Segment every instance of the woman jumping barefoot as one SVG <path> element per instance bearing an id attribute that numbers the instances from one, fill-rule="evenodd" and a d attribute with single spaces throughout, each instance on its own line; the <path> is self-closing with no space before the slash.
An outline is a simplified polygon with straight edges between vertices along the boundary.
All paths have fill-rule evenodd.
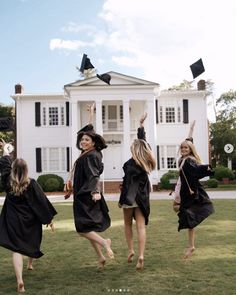
<path id="1" fill-rule="evenodd" d="M 100 176 L 103 171 L 102 155 L 101 150 L 107 147 L 103 138 L 103 137 L 95 133 L 92 124 L 87 125 L 78 132 L 77 139 L 77 149 L 83 150 L 74 165 L 73 187 L 74 201 L 73 205 L 75 226 L 79 235 L 89 240 L 98 257 L 98 265 L 101 269 L 104 267 L 106 260 L 103 254 L 102 249 L 104 248 L 108 257 L 111 258 L 115 258 L 111 246 L 111 240 L 102 238 L 97 232 L 103 232 L 110 227 L 110 219 L 107 206 L 104 198 L 100 190 Z M 94 105 L 88 106 L 89 114 L 89 123 L 91 123 L 93 117 Z"/>
<path id="2" fill-rule="evenodd" d="M 138 238 L 138 258 L 136 266 L 136 270 L 142 270 L 144 266 L 144 255 L 146 239 L 146 226 L 148 223 L 148 219 L 150 212 L 149 196 L 150 190 L 150 185 L 148 175 L 151 171 L 155 169 L 156 163 L 154 156 L 148 144 L 145 139 L 145 131 L 143 125 L 144 121 L 146 118 L 147 114 L 144 114 L 140 120 L 140 126 L 138 129 L 138 139 L 135 140 L 131 146 L 131 151 L 132 157 L 123 165 L 124 175 L 120 198 L 119 202 L 119 206 L 123 208 L 125 232 L 125 235 L 128 247 L 128 263 L 132 262 L 134 255 L 132 223 L 133 218 L 135 218 Z"/>

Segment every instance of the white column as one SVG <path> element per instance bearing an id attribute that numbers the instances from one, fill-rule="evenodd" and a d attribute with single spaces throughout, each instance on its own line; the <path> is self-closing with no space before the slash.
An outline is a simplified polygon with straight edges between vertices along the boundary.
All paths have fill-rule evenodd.
<path id="1" fill-rule="evenodd" d="M 156 133 L 156 123 L 155 104 L 155 97 L 152 97 L 154 98 L 150 98 L 146 103 L 147 113 L 148 114 L 145 125 L 144 125 L 146 130 L 147 136 L 147 142 L 149 143 L 157 161 L 157 157 L 156 150 L 157 141 L 156 139 L 158 135 Z M 150 181 L 151 179 L 152 184 L 156 184 L 157 178 L 157 169 L 155 169 L 151 174 Z"/>
<path id="2" fill-rule="evenodd" d="M 75 101 L 71 103 L 71 143 L 72 149 L 71 147 L 71 152 L 72 166 L 79 154 L 78 150 L 76 146 L 77 136 L 77 132 L 78 132 L 80 128 L 78 123 L 80 122 L 80 107 L 77 101 Z"/>
<path id="3" fill-rule="evenodd" d="M 99 135 L 103 135 L 103 131 L 102 116 L 102 101 L 98 100 L 100 101 L 96 101 L 96 133 L 101 134 Z"/>
<path id="4" fill-rule="evenodd" d="M 130 119 L 129 104 L 129 100 L 123 100 L 123 156 L 122 154 L 123 163 L 127 161 L 130 157 Z"/>

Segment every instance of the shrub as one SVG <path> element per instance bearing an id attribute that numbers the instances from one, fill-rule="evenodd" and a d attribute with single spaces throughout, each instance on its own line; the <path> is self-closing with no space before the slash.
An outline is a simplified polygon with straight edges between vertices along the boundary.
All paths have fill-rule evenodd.
<path id="1" fill-rule="evenodd" d="M 170 184 L 170 179 L 176 179 L 176 181 L 179 175 L 179 172 L 174 170 L 171 170 L 169 171 L 162 176 L 160 180 L 161 184 L 161 188 L 164 189 L 171 189 L 173 188 L 173 184 Z"/>
<path id="2" fill-rule="evenodd" d="M 37 180 L 37 181 L 40 185 L 42 187 L 43 191 L 47 191 L 45 187 L 45 184 L 47 180 L 53 178 L 53 179 L 57 179 L 59 183 L 58 191 L 63 191 L 64 187 L 64 182 L 63 178 L 57 175 L 53 174 L 43 174 L 45 175 L 40 175 Z"/>
<path id="3" fill-rule="evenodd" d="M 220 182 L 223 178 L 227 178 L 231 180 L 235 178 L 235 176 L 232 170 L 226 167 L 221 166 L 217 166 L 215 169 L 215 171 L 214 175 L 215 179 L 219 180 Z"/>
<path id="4" fill-rule="evenodd" d="M 218 187 L 218 180 L 214 178 L 213 178 L 211 179 L 210 179 L 206 181 L 206 185 L 210 188 L 214 188 Z"/>
<path id="5" fill-rule="evenodd" d="M 44 184 L 45 191 L 50 192 L 52 192 L 59 191 L 60 185 L 60 184 L 57 178 L 48 178 Z"/>

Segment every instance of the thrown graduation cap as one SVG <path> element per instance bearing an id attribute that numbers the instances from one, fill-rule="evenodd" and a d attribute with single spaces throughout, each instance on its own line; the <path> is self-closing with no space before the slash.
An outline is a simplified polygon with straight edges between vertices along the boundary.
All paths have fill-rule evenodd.
<path id="1" fill-rule="evenodd" d="M 204 72 L 205 70 L 201 57 L 199 60 L 191 65 L 190 66 L 193 76 L 194 79 Z"/>
<path id="2" fill-rule="evenodd" d="M 108 74 L 106 73 L 101 75 L 97 74 L 97 77 L 104 82 L 110 85 L 111 76 Z"/>
<path id="3" fill-rule="evenodd" d="M 84 70 L 93 69 L 94 67 L 90 61 L 90 60 L 85 53 L 84 55 L 83 53 L 83 56 L 80 69 L 78 70 L 82 73 L 84 73 Z"/>

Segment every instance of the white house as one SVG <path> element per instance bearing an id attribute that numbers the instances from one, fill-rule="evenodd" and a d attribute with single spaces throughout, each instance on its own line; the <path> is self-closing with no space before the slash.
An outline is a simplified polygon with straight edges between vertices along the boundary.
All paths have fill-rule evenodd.
<path id="1" fill-rule="evenodd" d="M 16 142 L 17 156 L 25 159 L 28 163 L 31 176 L 35 178 L 42 174 L 53 173 L 61 176 L 66 180 L 68 173 L 79 153 L 76 147 L 76 141 L 77 131 L 87 124 L 88 120 L 87 104 L 95 102 L 96 106 L 94 125 L 97 133 L 102 134 L 108 143 L 108 148 L 103 151 L 104 169 L 103 178 L 106 183 L 120 182 L 123 175 L 122 165 L 130 156 L 130 144 L 136 136 L 140 116 L 146 111 L 148 115 L 145 124 L 147 139 L 157 158 L 158 166 L 151 176 L 152 183 L 157 184 L 163 174 L 172 169 L 176 170 L 176 161 L 178 154 L 179 144 L 187 137 L 191 121 L 196 120 L 194 132 L 194 142 L 203 161 L 208 163 L 208 128 L 206 102 L 206 90 L 164 91 L 160 94 L 160 85 L 156 83 L 110 71 L 111 81 L 110 86 L 96 77 L 89 78 L 64 85 L 64 93 L 58 94 L 24 94 L 20 85 L 16 85 L 16 93 L 12 96 L 16 104 Z"/>

